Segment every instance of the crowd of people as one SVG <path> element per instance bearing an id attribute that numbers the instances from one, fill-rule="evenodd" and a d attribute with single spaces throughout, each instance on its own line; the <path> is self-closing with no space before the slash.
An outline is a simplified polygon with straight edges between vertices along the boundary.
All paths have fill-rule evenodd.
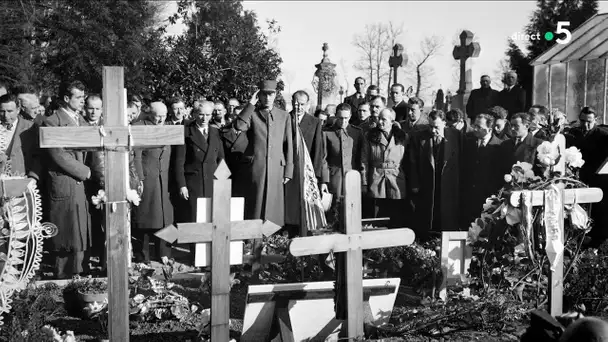
<path id="1" fill-rule="evenodd" d="M 372 92 L 378 90 L 359 77 L 355 80 L 356 92 L 337 104 L 312 114 L 310 96 L 303 90 L 292 95 L 292 109 L 289 113 L 276 107 L 277 82 L 264 80 L 244 106 L 234 97 L 225 102 L 200 99 L 186 106 L 185 100 L 178 97 L 149 101 L 133 94 L 128 98 L 127 111 L 131 125 L 184 125 L 184 145 L 135 148 L 129 153 L 130 185 L 142 200 L 132 208 L 131 228 L 134 262 L 145 262 L 171 256 L 171 246 L 155 237 L 155 232 L 174 223 L 196 221 L 197 198 L 212 196 L 213 175 L 220 161 L 225 160 L 231 172 L 232 197 L 245 197 L 245 219 L 267 219 L 280 226 L 293 237 L 327 226 L 326 209 L 320 200 L 327 192 L 333 195 L 332 207 L 338 211 L 344 195 L 344 175 L 351 170 L 361 171 L 363 218 L 388 217 L 388 227 L 411 227 L 419 239 L 427 239 L 433 232 L 465 230 L 480 213 L 486 198 L 498 191 L 504 183 L 503 177 L 517 161 L 535 164 L 537 148 L 548 135 L 545 129 L 550 113 L 545 105 L 537 104 L 525 109 L 525 92 L 517 83 L 517 75 L 509 72 L 505 78 L 506 88 L 500 92 L 493 90 L 489 76 L 481 77 L 481 88 L 472 91 L 466 106 L 466 116 L 460 109 L 426 108 L 422 99 L 408 96 L 402 84 L 392 84 L 388 100 Z M 59 234 L 51 239 L 48 250 L 53 254 L 55 275 L 59 279 L 89 272 L 89 258 L 96 254 L 105 259 L 103 213 L 92 199 L 104 185 L 104 151 L 59 148 L 43 149 L 39 147 L 39 127 L 103 125 L 103 100 L 99 94 L 86 94 L 86 88 L 80 81 L 61 84 L 57 97 L 39 99 L 36 91 L 25 87 L 0 87 L 0 160 L 3 173 L 30 177 L 38 183 L 43 199 L 44 219 L 59 227 Z M 586 162 L 580 172 L 581 181 L 606 190 L 604 176 L 594 173 L 606 158 L 608 130 L 598 124 L 593 108 L 583 107 L 576 123 L 566 131 L 567 143 L 580 149 Z M 591 212 L 596 225 L 603 225 L 604 202 L 599 202 Z M 591 243 L 600 243 L 605 237 L 600 228 L 591 232 Z"/>

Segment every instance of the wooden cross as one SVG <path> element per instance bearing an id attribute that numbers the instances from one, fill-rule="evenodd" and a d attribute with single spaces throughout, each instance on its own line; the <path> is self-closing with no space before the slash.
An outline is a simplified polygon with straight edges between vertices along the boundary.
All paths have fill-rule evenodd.
<path id="1" fill-rule="evenodd" d="M 128 153 L 130 147 L 177 145 L 184 143 L 184 135 L 183 126 L 129 126 L 127 120 L 124 84 L 124 72 L 122 67 L 111 67 L 103 66 L 103 102 L 104 128 L 101 132 L 99 127 L 92 126 L 82 127 L 40 127 L 40 148 L 100 148 L 105 150 L 105 191 L 107 198 L 105 209 L 109 295 L 109 337 L 111 341 L 129 341 L 128 275 L 127 270 L 130 257 L 128 251 L 130 233 L 126 230 L 128 209 L 126 199 L 126 194 L 129 187 Z"/>
<path id="2" fill-rule="evenodd" d="M 231 173 L 223 159 L 214 173 L 215 179 L 213 183 L 212 200 L 212 223 L 179 223 L 178 227 L 170 226 L 156 233 L 157 236 L 170 242 L 185 243 L 196 243 L 211 242 L 212 246 L 211 257 L 212 261 L 211 308 L 211 341 L 229 341 L 230 277 L 230 242 L 251 239 L 257 239 L 271 235 L 281 228 L 270 221 L 254 220 L 230 222 L 231 181 L 229 178 Z"/>
<path id="3" fill-rule="evenodd" d="M 603 194 L 602 190 L 598 188 L 564 189 L 564 184 L 560 182 L 557 186 L 559 190 L 557 195 L 561 200 L 559 201 L 563 207 L 558 210 L 556 221 L 557 221 L 561 234 L 560 240 L 565 243 L 564 238 L 564 212 L 563 205 L 570 204 L 596 203 L 602 200 Z M 554 269 L 550 272 L 548 289 L 549 297 L 549 313 L 554 316 L 563 314 L 563 252 L 556 255 L 557 259 Z M 549 196 L 553 196 L 552 191 L 542 191 L 515 191 L 510 196 L 510 204 L 515 207 L 521 207 L 523 213 L 528 207 L 539 206 L 544 206 L 545 212 L 545 216 L 551 204 L 550 201 L 544 201 Z M 561 152 L 565 151 L 565 139 L 563 135 L 558 135 L 555 139 L 559 146 Z M 565 169 L 565 162 L 564 158 L 560 158 L 560 162 L 555 166 L 554 170 L 564 173 Z M 548 250 L 548 254 L 553 253 Z"/>
<path id="4" fill-rule="evenodd" d="M 347 294 L 347 329 L 349 338 L 358 338 L 364 335 L 363 297 L 362 282 L 363 276 L 362 261 L 362 250 L 408 245 L 414 242 L 415 236 L 413 231 L 407 228 L 362 232 L 361 207 L 361 177 L 358 171 L 352 170 L 347 172 L 344 180 L 345 188 L 344 204 L 345 208 L 344 219 L 346 233 L 307 237 L 294 238 L 290 245 L 290 251 L 292 255 L 297 256 L 315 255 L 333 252 L 346 252 L 346 265 L 345 269 L 347 284 L 346 288 Z"/>

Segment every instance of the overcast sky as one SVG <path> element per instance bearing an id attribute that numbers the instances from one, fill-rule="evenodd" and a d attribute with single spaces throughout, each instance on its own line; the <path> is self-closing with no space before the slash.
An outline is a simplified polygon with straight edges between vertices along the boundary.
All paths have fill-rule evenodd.
<path id="1" fill-rule="evenodd" d="M 441 86 L 445 89 L 454 86 L 453 75 L 452 38 L 463 29 L 468 29 L 476 35 L 481 48 L 480 56 L 472 61 L 473 87 L 479 87 L 479 77 L 483 74 L 494 74 L 507 46 L 507 38 L 517 32 L 522 32 L 536 6 L 536 0 L 502 2 L 494 1 L 352 1 L 276 1 L 244 1 L 244 9 L 256 11 L 260 27 L 266 28 L 266 19 L 275 19 L 282 30 L 276 41 L 276 47 L 283 60 L 282 69 L 291 81 L 289 88 L 292 92 L 298 89 L 310 89 L 316 64 L 322 59 L 322 43 L 329 43 L 329 59 L 338 65 L 337 70 L 340 74 L 339 81 L 351 94 L 354 90 L 352 84 L 355 77 L 367 75 L 353 67 L 359 56 L 357 49 L 352 43 L 354 34 L 365 31 L 365 25 L 381 22 L 404 23 L 405 33 L 400 40 L 410 56 L 419 51 L 420 41 L 425 37 L 435 35 L 444 37 L 444 45 L 439 54 L 429 62 L 435 71 L 433 80 L 434 89 Z M 600 13 L 608 12 L 608 1 L 600 1 Z M 494 86 L 501 89 L 500 82 L 494 80 Z M 181 28 L 173 27 L 170 32 L 178 32 Z M 345 66 L 344 71 L 340 66 L 341 60 Z M 169 11 L 174 6 L 168 6 Z"/>

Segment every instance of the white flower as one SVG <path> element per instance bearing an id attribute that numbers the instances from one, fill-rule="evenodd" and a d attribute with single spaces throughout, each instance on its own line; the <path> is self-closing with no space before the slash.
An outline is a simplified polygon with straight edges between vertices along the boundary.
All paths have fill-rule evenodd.
<path id="1" fill-rule="evenodd" d="M 565 163 L 569 166 L 573 168 L 579 168 L 583 166 L 585 162 L 582 157 L 582 154 L 579 149 L 573 146 L 565 150 L 563 154 L 563 158 L 565 159 Z"/>
<path id="2" fill-rule="evenodd" d="M 508 205 L 504 205 L 501 209 L 501 217 L 505 217 L 507 224 L 512 225 L 518 224 L 521 220 L 521 210 L 512 206 L 509 203 Z"/>
<path id="3" fill-rule="evenodd" d="M 532 164 L 525 162 L 518 162 L 512 166 L 511 175 L 515 180 L 516 182 L 521 183 L 525 182 L 535 177 L 534 171 L 531 169 L 533 168 Z"/>
<path id="4" fill-rule="evenodd" d="M 479 240 L 479 236 L 483 229 L 482 228 L 478 223 L 477 220 L 473 222 L 472 222 L 470 227 L 468 231 L 467 242 L 469 245 L 474 243 Z"/>
<path id="5" fill-rule="evenodd" d="M 104 190 L 99 190 L 97 195 L 96 196 L 92 196 L 91 199 L 92 203 L 99 209 L 101 208 L 101 205 L 107 201 L 107 198 Z"/>
<path id="6" fill-rule="evenodd" d="M 494 204 L 494 202 L 492 198 L 487 198 L 484 204 L 483 205 L 483 211 L 485 212 L 493 208 Z"/>
<path id="7" fill-rule="evenodd" d="M 504 176 L 504 180 L 507 184 L 508 183 L 512 182 L 513 178 L 512 175 L 508 174 L 505 174 Z"/>
<path id="8" fill-rule="evenodd" d="M 141 199 L 136 190 L 130 189 L 128 189 L 127 192 L 127 200 L 133 204 L 133 205 L 138 206 L 141 200 Z"/>
<path id="9" fill-rule="evenodd" d="M 553 142 L 545 141 L 537 147 L 538 154 L 537 158 L 543 165 L 548 166 L 555 165 L 555 161 L 560 157 L 559 147 L 558 143 L 554 141 Z"/>
<path id="10" fill-rule="evenodd" d="M 570 218 L 572 226 L 578 229 L 583 230 L 589 230 L 589 218 L 586 211 L 578 204 L 574 204 L 570 212 Z"/>

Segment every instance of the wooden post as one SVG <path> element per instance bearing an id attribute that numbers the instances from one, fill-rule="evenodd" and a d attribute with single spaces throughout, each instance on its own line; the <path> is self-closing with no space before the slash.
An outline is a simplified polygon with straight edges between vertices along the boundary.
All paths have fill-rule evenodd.
<path id="1" fill-rule="evenodd" d="M 335 234 L 307 237 L 294 238 L 290 245 L 290 253 L 295 256 L 315 255 L 332 252 L 346 252 L 347 308 L 347 330 L 349 339 L 364 337 L 363 326 L 364 322 L 363 311 L 363 299 L 362 280 L 363 276 L 362 263 L 362 250 L 409 245 L 414 242 L 415 234 L 411 229 L 406 228 L 366 232 L 362 232 L 361 207 L 361 177 L 359 172 L 353 170 L 346 173 L 345 180 L 345 234 Z"/>
<path id="2" fill-rule="evenodd" d="M 184 137 L 183 126 L 128 126 L 124 98 L 124 72 L 122 67 L 103 67 L 103 77 L 104 125 L 103 129 L 94 126 L 82 127 L 40 127 L 40 148 L 96 148 L 105 150 L 105 191 L 107 198 L 105 209 L 109 295 L 109 336 L 111 341 L 129 341 L 129 324 L 128 279 L 127 266 L 129 257 L 129 234 L 126 230 L 128 210 L 126 200 L 126 194 L 128 187 L 128 156 L 129 148 L 136 146 L 183 145 Z"/>
<path id="3" fill-rule="evenodd" d="M 188 243 L 196 243 L 211 242 L 212 246 L 211 258 L 212 262 L 211 307 L 211 341 L 229 341 L 230 277 L 230 242 L 251 239 L 260 239 L 264 236 L 269 236 L 281 228 L 268 220 L 262 224 L 262 220 L 250 220 L 231 222 L 230 217 L 231 180 L 229 179 L 230 173 L 225 161 L 221 161 L 214 174 L 215 178 L 213 185 L 212 210 L 212 223 L 180 223 L 177 227 L 171 226 L 157 232 L 156 236 L 169 242 Z"/>

